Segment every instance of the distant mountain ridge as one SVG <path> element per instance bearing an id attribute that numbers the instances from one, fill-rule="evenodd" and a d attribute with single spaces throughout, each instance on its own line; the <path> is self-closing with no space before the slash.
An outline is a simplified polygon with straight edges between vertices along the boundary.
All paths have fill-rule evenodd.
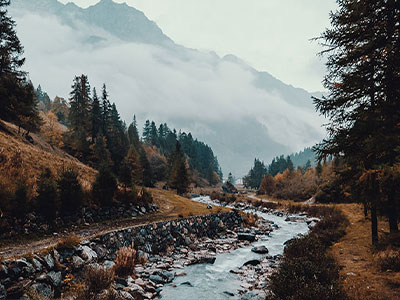
<path id="1" fill-rule="evenodd" d="M 277 79 L 267 72 L 259 72 L 234 55 L 227 55 L 221 58 L 215 54 L 202 52 L 175 44 L 155 23 L 147 18 L 144 13 L 126 4 L 119 4 L 109 0 L 102 0 L 96 4 L 85 9 L 81 8 L 73 3 L 63 4 L 55 0 L 13 0 L 10 10 L 11 14 L 15 16 L 31 13 L 57 17 L 63 25 L 67 25 L 75 30 L 80 31 L 83 23 L 88 29 L 89 34 L 84 38 L 84 43 L 96 46 L 112 45 L 116 43 L 135 43 L 155 46 L 168 52 L 170 56 L 183 63 L 190 62 L 193 56 L 198 57 L 215 69 L 225 62 L 231 63 L 247 74 L 251 74 L 255 91 L 263 91 L 272 96 L 284 100 L 283 107 L 290 109 L 292 114 L 302 113 L 306 116 L 315 113 L 310 93 L 303 89 L 286 84 Z M 192 132 L 199 138 L 211 146 L 216 154 L 225 174 L 231 172 L 238 177 L 246 173 L 255 157 L 268 161 L 277 155 L 284 153 L 288 155 L 305 147 L 315 144 L 322 136 L 320 130 L 309 121 L 299 124 L 283 113 L 282 118 L 279 122 L 286 123 L 298 132 L 300 127 L 304 129 L 301 133 L 306 137 L 301 140 L 308 140 L 306 144 L 302 143 L 297 149 L 289 146 L 281 140 L 290 140 L 286 133 L 280 133 L 268 127 L 267 120 L 253 116 L 247 116 L 240 120 L 233 118 L 200 124 L 198 120 L 192 120 L 171 114 L 168 122 L 178 128 L 184 128 Z M 270 115 L 274 116 L 276 101 L 268 104 L 267 99 L 262 110 L 271 111 Z M 165 65 L 175 67 L 169 60 L 163 61 L 162 57 L 155 57 Z M 249 106 L 253 105 L 250 96 L 247 100 L 245 96 L 243 101 L 249 101 Z M 123 117 L 128 121 L 131 116 L 124 114 L 122 110 Z M 153 101 L 150 96 L 142 101 Z M 206 129 L 197 132 L 195 128 Z M 102 30 L 89 30 L 94 27 Z M 102 81 L 109 82 L 106 76 Z M 45 87 L 45 82 L 40 81 L 35 84 L 42 83 Z M 148 111 L 151 118 L 151 106 Z"/>

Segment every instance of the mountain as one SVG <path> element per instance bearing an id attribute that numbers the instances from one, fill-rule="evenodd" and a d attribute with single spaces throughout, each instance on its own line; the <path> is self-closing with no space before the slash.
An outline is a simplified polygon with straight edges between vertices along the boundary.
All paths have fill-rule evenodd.
<path id="1" fill-rule="evenodd" d="M 237 177 L 244 175 L 250 167 L 255 157 L 268 161 L 280 154 L 290 154 L 318 142 L 325 135 L 320 126 L 324 121 L 314 111 L 310 93 L 282 82 L 267 72 L 260 72 L 233 55 L 219 56 L 212 52 L 199 51 L 175 44 L 158 26 L 140 11 L 126 4 L 118 4 L 110 0 L 104 0 L 85 9 L 79 7 L 72 3 L 64 5 L 56 0 L 13 0 L 10 12 L 17 22 L 17 31 L 25 48 L 26 66 L 35 85 L 41 84 L 51 97 L 58 95 L 66 98 L 74 75 L 87 73 L 92 86 L 100 87 L 106 81 L 112 99 L 121 110 L 123 118 L 129 123 L 135 113 L 140 123 L 149 118 L 157 122 L 166 121 L 169 125 L 189 131 L 212 147 L 225 173 L 231 172 Z"/>

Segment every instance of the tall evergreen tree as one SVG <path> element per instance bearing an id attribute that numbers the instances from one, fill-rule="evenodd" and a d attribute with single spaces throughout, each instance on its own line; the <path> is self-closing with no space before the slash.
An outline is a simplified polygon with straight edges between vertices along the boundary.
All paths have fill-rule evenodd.
<path id="1" fill-rule="evenodd" d="M 8 15 L 7 7 L 11 2 L 7 0 L 0 0 L 0 108 L 0 119 L 18 123 L 19 126 L 25 128 L 29 131 L 37 129 L 40 125 L 41 120 L 38 113 L 36 97 L 33 86 L 26 78 L 26 73 L 20 69 L 26 60 L 21 57 L 23 53 L 23 48 L 16 34 L 15 27 L 15 23 Z"/>
<path id="2" fill-rule="evenodd" d="M 170 187 L 176 189 L 178 194 L 182 194 L 186 193 L 189 187 L 190 182 L 189 177 L 186 166 L 186 163 L 184 155 L 181 150 L 181 146 L 179 142 L 176 142 L 176 148 L 175 152 L 171 155 L 170 159 L 170 164 L 171 174 L 169 180 Z"/>
<path id="3" fill-rule="evenodd" d="M 324 85 L 329 90 L 329 94 L 321 99 L 314 99 L 317 109 L 331 120 L 327 127 L 329 137 L 315 148 L 320 160 L 330 155 L 337 157 L 344 157 L 346 163 L 353 172 L 353 183 L 362 173 L 369 174 L 374 174 L 374 170 L 387 166 L 392 167 L 397 161 L 400 148 L 400 106 L 398 102 L 400 98 L 400 88 L 398 83 L 400 79 L 400 34 L 398 28 L 400 20 L 400 9 L 398 0 L 389 1 L 381 0 L 376 1 L 358 0 L 340 0 L 339 5 L 339 10 L 331 15 L 332 29 L 325 31 L 321 38 L 328 49 L 322 53 L 328 55 L 328 73 L 325 78 Z M 390 211 L 396 212 L 396 187 L 387 194 L 389 201 Z M 371 204 L 372 226 L 372 233 L 377 232 L 376 203 Z M 392 232 L 397 231 L 397 215 L 389 215 Z M 375 186 L 375 175 L 363 177 L 367 178 L 370 186 Z M 378 240 L 373 235 L 373 241 Z"/>
<path id="4" fill-rule="evenodd" d="M 97 95 L 96 89 L 94 87 L 93 90 L 93 97 L 91 111 L 91 135 L 93 143 L 95 139 L 102 129 L 102 114 L 101 110 L 100 101 Z"/>

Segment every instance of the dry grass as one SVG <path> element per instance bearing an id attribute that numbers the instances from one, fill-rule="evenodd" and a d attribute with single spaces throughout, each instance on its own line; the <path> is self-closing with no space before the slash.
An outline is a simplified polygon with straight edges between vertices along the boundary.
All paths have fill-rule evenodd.
<path id="1" fill-rule="evenodd" d="M 82 240 L 81 238 L 74 234 L 71 234 L 67 236 L 59 239 L 57 244 L 56 247 L 58 249 L 71 249 L 73 248 L 81 242 Z"/>
<path id="2" fill-rule="evenodd" d="M 97 296 L 103 291 L 109 289 L 114 279 L 115 274 L 113 268 L 97 267 L 99 268 L 91 267 L 86 267 L 84 275 L 84 281 L 80 284 L 76 284 L 71 287 L 70 292 L 75 300 L 86 300 L 97 299 Z M 101 298 L 103 299 L 109 299 L 108 298 Z"/>
<path id="3" fill-rule="evenodd" d="M 2 122 L 3 131 L 0 129 L 0 184 L 15 190 L 15 184 L 22 180 L 27 184 L 30 197 L 34 195 L 36 181 L 44 168 L 50 168 L 53 174 L 58 174 L 63 167 L 73 167 L 79 174 L 79 179 L 85 191 L 89 190 L 97 172 L 93 169 L 83 164 L 73 157 L 61 150 L 48 144 L 40 135 L 31 134 L 34 140 L 34 144 L 30 144 L 22 135 L 18 135 L 18 130 L 16 126 L 6 122 Z M 9 132 L 4 132 L 5 129 Z"/>
<path id="4" fill-rule="evenodd" d="M 251 212 L 247 213 L 241 211 L 239 212 L 242 217 L 244 221 L 244 224 L 249 227 L 258 227 L 258 222 L 257 224 L 258 219 L 257 215 L 256 215 L 252 213 Z"/>
<path id="5" fill-rule="evenodd" d="M 377 255 L 371 245 L 371 230 L 370 221 L 364 218 L 362 206 L 357 204 L 341 204 L 336 206 L 341 209 L 349 220 L 350 223 L 346 230 L 347 234 L 337 243 L 332 246 L 331 251 L 341 268 L 340 277 L 343 287 L 350 299 L 358 300 L 365 299 L 381 300 L 386 299 L 400 299 L 400 273 L 382 271 L 380 263 L 376 259 Z M 387 221 L 379 223 L 379 232 L 381 236 L 388 232 Z"/>
<path id="6" fill-rule="evenodd" d="M 136 255 L 137 251 L 132 247 L 123 247 L 118 250 L 116 254 L 115 264 L 114 269 L 115 269 L 115 273 L 120 276 L 125 276 L 132 275 L 134 274 L 134 270 L 136 258 Z"/>
<path id="7" fill-rule="evenodd" d="M 376 253 L 375 258 L 382 271 L 386 271 L 388 272 L 392 271 L 399 272 L 400 270 L 400 250 L 398 249 L 386 249 L 388 250 L 380 251 Z"/>

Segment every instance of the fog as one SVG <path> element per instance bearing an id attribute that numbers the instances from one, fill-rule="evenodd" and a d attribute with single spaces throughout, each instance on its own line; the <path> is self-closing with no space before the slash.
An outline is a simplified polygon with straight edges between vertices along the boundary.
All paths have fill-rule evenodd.
<path id="1" fill-rule="evenodd" d="M 129 123 L 135 113 L 141 123 L 148 118 L 158 122 L 166 122 L 173 127 L 181 128 L 192 132 L 195 136 L 203 138 L 224 133 L 215 131 L 223 125 L 244 123 L 249 119 L 255 120 L 262 125 L 267 135 L 275 142 L 292 151 L 298 151 L 319 141 L 324 132 L 321 126 L 323 120 L 313 111 L 292 106 L 273 91 L 269 92 L 253 86 L 254 74 L 246 67 L 228 60 L 220 59 L 216 54 L 185 49 L 179 56 L 175 51 L 157 46 L 123 42 L 97 28 L 79 24 L 79 31 L 63 24 L 55 17 L 19 12 L 16 16 L 18 34 L 25 49 L 26 63 L 24 67 L 30 74 L 30 78 L 37 87 L 38 83 L 52 97 L 57 96 L 68 98 L 74 75 L 88 74 L 91 85 L 99 90 L 104 81 L 107 85 L 111 102 L 115 102 L 122 118 Z M 104 41 L 89 44 L 88 39 L 94 36 L 104 38 Z M 258 157 L 269 159 L 271 154 L 258 153 Z M 216 152 L 221 161 L 224 154 Z M 223 167 L 227 168 L 228 162 L 224 162 Z"/>

